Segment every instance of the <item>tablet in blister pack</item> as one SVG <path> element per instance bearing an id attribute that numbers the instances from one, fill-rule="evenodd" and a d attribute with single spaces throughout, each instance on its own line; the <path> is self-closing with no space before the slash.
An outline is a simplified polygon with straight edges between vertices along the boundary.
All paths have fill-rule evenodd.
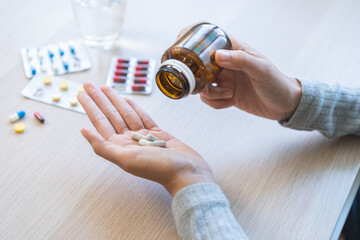
<path id="1" fill-rule="evenodd" d="M 20 50 L 23 63 L 25 73 L 26 77 L 31 78 L 38 73 L 50 75 L 61 75 L 86 70 L 91 68 L 91 63 L 88 55 L 84 46 L 79 39 L 78 41 L 73 41 L 63 42 L 55 44 L 50 44 L 45 46 L 37 47 L 27 47 Z"/>
<path id="2" fill-rule="evenodd" d="M 113 57 L 111 63 L 108 73 L 107 77 L 106 84 L 115 90 L 119 93 L 124 94 L 135 94 L 146 95 L 151 94 L 153 89 L 153 85 L 155 73 L 156 61 L 153 59 L 123 58 L 117 57 Z"/>
<path id="3" fill-rule="evenodd" d="M 31 99 L 63 108 L 82 113 L 86 113 L 82 107 L 77 100 L 77 93 L 85 91 L 80 83 L 70 81 L 60 77 L 46 75 L 36 74 L 32 79 L 25 87 L 22 91 L 22 95 L 26 97 Z"/>

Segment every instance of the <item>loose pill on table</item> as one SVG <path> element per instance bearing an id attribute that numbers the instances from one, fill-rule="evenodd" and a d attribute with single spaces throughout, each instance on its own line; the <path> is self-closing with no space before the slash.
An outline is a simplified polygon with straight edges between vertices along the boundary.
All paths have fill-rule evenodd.
<path id="1" fill-rule="evenodd" d="M 38 112 L 35 112 L 34 115 L 37 120 L 42 124 L 45 122 L 45 118 Z"/>
<path id="2" fill-rule="evenodd" d="M 52 81 L 52 80 L 51 76 L 45 76 L 43 79 L 43 83 L 46 85 L 51 85 Z"/>
<path id="3" fill-rule="evenodd" d="M 62 91 L 66 91 L 68 88 L 68 82 L 66 81 L 61 81 L 59 84 L 60 88 Z"/>
<path id="4" fill-rule="evenodd" d="M 139 145 L 144 146 L 151 146 L 162 147 L 166 146 L 166 141 L 164 140 L 149 141 L 145 139 L 140 139 L 139 141 Z"/>
<path id="5" fill-rule="evenodd" d="M 150 134 L 149 133 L 146 137 L 147 140 L 152 141 L 156 141 L 157 139 L 154 135 Z"/>
<path id="6" fill-rule="evenodd" d="M 61 96 L 61 94 L 59 93 L 54 93 L 53 92 L 52 97 L 53 102 L 58 102 L 60 100 Z"/>
<path id="7" fill-rule="evenodd" d="M 21 123 L 17 123 L 16 125 L 15 123 L 14 129 L 16 133 L 23 133 L 25 130 L 25 124 Z"/>
<path id="8" fill-rule="evenodd" d="M 133 132 L 131 137 L 136 140 L 145 139 L 147 139 L 146 136 L 143 135 L 139 133 L 135 132 Z"/>
<path id="9" fill-rule="evenodd" d="M 84 90 L 83 85 L 81 85 L 79 86 L 77 91 L 79 92 L 77 93 L 85 92 L 85 88 Z"/>
<path id="10" fill-rule="evenodd" d="M 74 107 L 77 106 L 78 103 L 77 98 L 73 97 L 75 98 L 71 98 L 70 101 L 70 106 Z"/>
<path id="11" fill-rule="evenodd" d="M 145 91 L 145 85 L 134 84 L 133 86 L 132 84 L 132 90 L 135 91 Z"/>
<path id="12" fill-rule="evenodd" d="M 24 112 L 26 111 L 22 111 L 22 110 L 9 116 L 9 121 L 12 123 L 24 117 L 26 113 Z"/>

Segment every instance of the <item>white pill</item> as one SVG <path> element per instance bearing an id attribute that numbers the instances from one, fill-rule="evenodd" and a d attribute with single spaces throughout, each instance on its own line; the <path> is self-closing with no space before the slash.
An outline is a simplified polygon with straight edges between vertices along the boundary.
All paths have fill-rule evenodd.
<path id="1" fill-rule="evenodd" d="M 43 51 L 39 50 L 37 53 L 38 58 L 43 59 L 44 58 L 44 54 Z"/>
<path id="2" fill-rule="evenodd" d="M 139 133 L 135 132 L 132 133 L 132 138 L 136 140 L 145 139 L 147 139 L 146 136 L 143 135 Z"/>
<path id="3" fill-rule="evenodd" d="M 149 146 L 164 147 L 166 145 L 166 141 L 164 140 L 149 141 L 145 139 L 140 139 L 139 142 L 140 145 L 145 146 Z"/>
<path id="4" fill-rule="evenodd" d="M 146 137 L 147 140 L 152 141 L 156 141 L 157 139 L 154 135 L 150 134 L 149 133 Z"/>
<path id="5" fill-rule="evenodd" d="M 41 66 L 41 70 L 42 72 L 46 72 L 47 70 L 46 65 L 42 64 Z"/>
<path id="6" fill-rule="evenodd" d="M 54 63 L 52 66 L 54 72 L 56 73 L 60 70 L 59 69 L 58 65 Z"/>

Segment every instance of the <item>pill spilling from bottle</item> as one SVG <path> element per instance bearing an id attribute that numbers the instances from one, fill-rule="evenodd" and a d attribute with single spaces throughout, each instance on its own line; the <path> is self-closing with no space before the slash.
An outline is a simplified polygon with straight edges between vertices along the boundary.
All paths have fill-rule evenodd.
<path id="1" fill-rule="evenodd" d="M 154 135 L 150 134 L 149 134 L 146 136 L 136 132 L 133 132 L 132 134 L 132 138 L 138 141 L 139 141 L 139 145 L 144 146 L 148 146 L 165 147 L 166 145 L 166 141 L 164 140 L 158 140 Z"/>

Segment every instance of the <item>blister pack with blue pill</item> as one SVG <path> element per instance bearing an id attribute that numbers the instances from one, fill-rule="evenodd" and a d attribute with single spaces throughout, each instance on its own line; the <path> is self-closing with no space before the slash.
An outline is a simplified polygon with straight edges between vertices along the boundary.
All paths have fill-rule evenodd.
<path id="1" fill-rule="evenodd" d="M 91 68 L 91 63 L 85 47 L 80 40 L 73 40 L 66 42 L 62 42 L 55 44 L 51 44 L 43 46 L 30 47 L 26 47 L 21 49 L 21 55 L 23 63 L 25 73 L 26 77 L 31 78 L 39 73 L 53 76 L 56 75 L 61 75 L 87 70 Z"/>

